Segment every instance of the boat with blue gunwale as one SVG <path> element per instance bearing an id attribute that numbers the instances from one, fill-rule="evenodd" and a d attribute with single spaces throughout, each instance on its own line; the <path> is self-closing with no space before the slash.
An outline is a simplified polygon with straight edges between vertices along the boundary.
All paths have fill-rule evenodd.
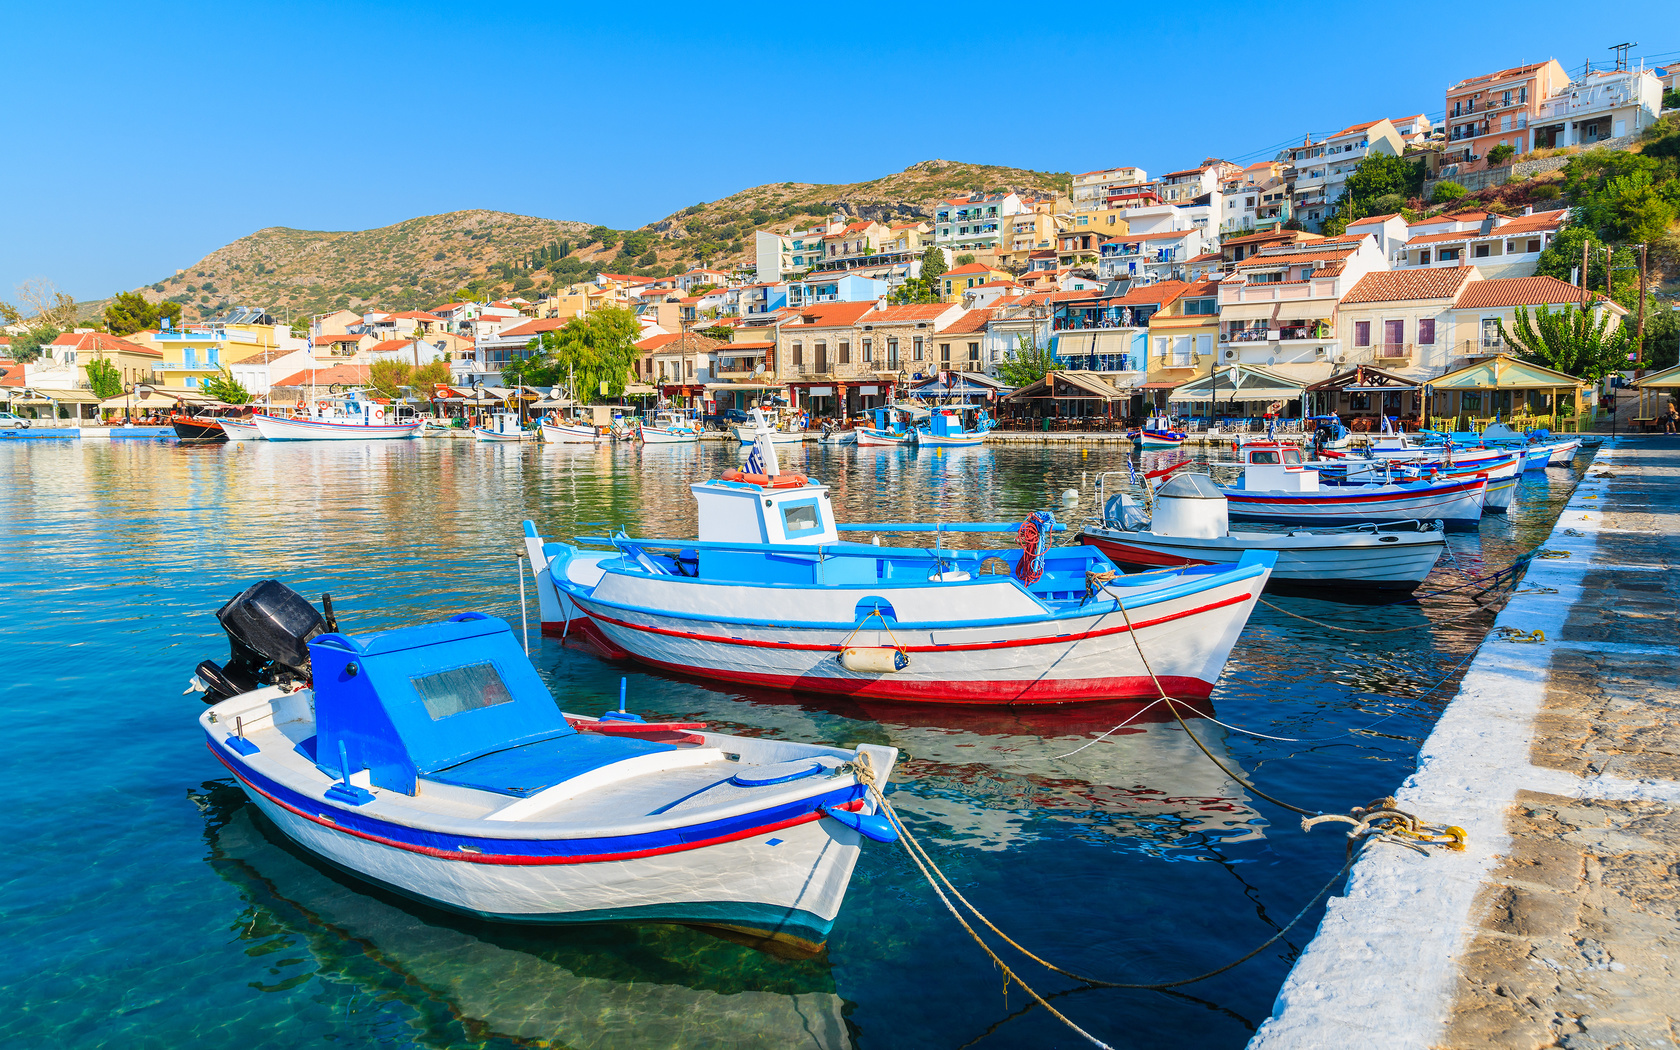
<path id="1" fill-rule="evenodd" d="M 895 837 L 867 785 L 886 783 L 897 749 L 867 744 L 851 749 L 712 733 L 693 723 L 648 723 L 622 709 L 594 718 L 562 713 L 505 622 L 473 611 L 439 623 L 354 635 L 331 630 L 305 599 L 276 581 L 264 581 L 241 593 L 218 612 L 235 654 L 226 666 L 203 662 L 192 682 L 214 703 L 199 716 L 207 747 L 268 819 L 301 847 L 371 883 L 438 906 L 491 919 L 535 923 L 652 921 L 710 925 L 813 945 L 823 942 L 841 905 L 863 839 Z"/>
<path id="2" fill-rule="evenodd" d="M 1248 443 L 1241 448 L 1243 475 L 1236 486 L 1223 487 L 1231 520 L 1264 521 L 1288 524 L 1354 525 L 1439 520 L 1447 530 L 1471 530 L 1478 526 L 1483 510 L 1488 480 L 1484 475 L 1410 484 L 1319 485 L 1319 472 L 1303 463 L 1302 451 L 1294 446 L 1272 441 Z"/>
<path id="3" fill-rule="evenodd" d="M 414 438 L 423 423 L 417 418 L 400 419 L 400 406 L 386 404 L 352 393 L 302 402 L 296 415 L 285 417 L 259 412 L 250 417 L 261 437 L 270 441 L 307 440 L 385 440 Z"/>
<path id="4" fill-rule="evenodd" d="M 780 473 L 768 441 L 755 450 L 766 473 L 731 472 L 690 486 L 699 508 L 699 538 L 582 537 L 573 544 L 545 541 L 527 520 L 526 548 L 537 571 L 542 623 L 547 632 L 584 634 L 611 658 L 631 658 L 668 671 L 763 687 L 865 698 L 957 704 L 1039 704 L 1157 697 L 1151 670 L 1171 696 L 1208 697 L 1271 571 L 1274 554 L 1252 551 L 1231 566 L 1196 566 L 1127 577 L 1096 547 L 1050 545 L 1057 524 L 1048 512 L 1036 512 L 1020 525 L 983 523 L 838 524 L 827 486 L 801 475 Z M 917 549 L 841 540 L 841 531 L 928 534 L 935 545 Z M 1017 533 L 1014 549 L 954 549 L 943 546 L 948 533 Z"/>

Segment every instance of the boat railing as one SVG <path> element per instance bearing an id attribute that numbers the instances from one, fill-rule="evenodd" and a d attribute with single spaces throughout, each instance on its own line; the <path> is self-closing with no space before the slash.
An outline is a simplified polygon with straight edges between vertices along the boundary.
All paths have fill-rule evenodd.
<path id="1" fill-rule="evenodd" d="M 945 548 L 924 548 L 856 545 L 853 549 L 835 550 L 832 546 L 809 544 L 779 544 L 756 542 L 737 542 L 635 537 L 622 535 L 577 536 L 576 544 L 625 550 L 632 548 L 643 550 L 674 551 L 705 550 L 759 553 L 782 556 L 794 555 L 815 558 L 838 557 L 865 557 L 895 559 L 921 559 L 931 556 L 954 556 L 960 553 L 982 554 L 987 552 Z M 933 526 L 839 526 L 852 531 L 936 532 Z M 1011 525 L 979 526 L 974 528 L 940 527 L 937 533 L 958 532 L 1012 532 L 1018 527 Z M 1066 531 L 1067 525 L 1057 522 L 1056 531 Z"/>

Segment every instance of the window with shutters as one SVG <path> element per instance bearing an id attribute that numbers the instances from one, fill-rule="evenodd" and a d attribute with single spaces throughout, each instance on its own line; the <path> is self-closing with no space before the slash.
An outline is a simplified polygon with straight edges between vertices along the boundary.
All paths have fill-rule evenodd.
<path id="1" fill-rule="evenodd" d="M 971 366 L 977 365 L 980 360 L 980 342 L 970 342 L 968 345 L 968 356 Z"/>
<path id="2" fill-rule="evenodd" d="M 924 360 L 924 338 L 920 336 L 913 337 L 912 360 L 916 362 L 920 362 Z"/>
<path id="3" fill-rule="evenodd" d="M 862 362 L 866 364 L 873 363 L 873 344 L 872 337 L 863 337 L 861 344 Z"/>
<path id="4" fill-rule="evenodd" d="M 940 361 L 943 369 L 948 369 L 951 361 L 951 351 L 949 343 L 940 343 Z"/>
<path id="5" fill-rule="evenodd" d="M 803 347 L 801 342 L 794 342 L 792 345 L 792 362 L 795 368 L 802 371 L 804 366 Z"/>
<path id="6" fill-rule="evenodd" d="M 1418 321 L 1418 344 L 1423 345 L 1433 345 L 1435 341 L 1435 326 L 1436 322 L 1434 318 L 1423 318 Z"/>
<path id="7" fill-rule="evenodd" d="M 840 341 L 838 345 L 838 363 L 843 364 L 851 364 L 851 344 L 849 340 L 847 341 Z"/>
<path id="8" fill-rule="evenodd" d="M 900 360 L 899 342 L 897 338 L 893 337 L 888 339 L 886 348 L 887 358 L 886 364 L 889 369 L 895 370 L 899 368 Z"/>
<path id="9" fill-rule="evenodd" d="M 1367 321 L 1356 321 L 1354 325 L 1355 345 L 1359 347 L 1369 347 L 1371 343 L 1371 323 Z"/>

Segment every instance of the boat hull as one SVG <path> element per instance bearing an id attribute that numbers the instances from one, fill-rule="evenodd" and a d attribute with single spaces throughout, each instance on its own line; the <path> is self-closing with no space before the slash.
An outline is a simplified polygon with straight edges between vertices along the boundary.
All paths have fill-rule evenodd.
<path id="1" fill-rule="evenodd" d="M 942 435 L 934 435 L 926 433 L 918 434 L 916 441 L 919 447 L 978 447 L 984 443 L 984 434 Z"/>
<path id="2" fill-rule="evenodd" d="M 421 423 L 364 425 L 355 423 L 339 423 L 301 419 L 285 419 L 258 414 L 252 419 L 262 437 L 271 441 L 302 440 L 348 440 L 352 441 L 409 439 L 416 436 Z"/>
<path id="3" fill-rule="evenodd" d="M 594 426 L 572 425 L 560 425 L 543 423 L 540 428 L 543 442 L 566 444 L 594 444 L 601 439 Z"/>
<path id="4" fill-rule="evenodd" d="M 781 445 L 803 444 L 808 436 L 803 432 L 772 431 L 769 436 L 772 444 Z M 754 444 L 756 440 L 756 431 L 752 426 L 737 424 L 732 427 L 733 433 L 743 446 L 748 446 Z"/>
<path id="5" fill-rule="evenodd" d="M 858 444 L 858 433 L 854 430 L 845 430 L 825 435 L 818 440 L 819 445 L 830 446 L 845 446 Z"/>
<path id="6" fill-rule="evenodd" d="M 638 433 L 641 440 L 646 444 L 690 444 L 699 442 L 698 431 L 649 426 L 639 427 Z"/>
<path id="7" fill-rule="evenodd" d="M 1153 699 L 1159 695 L 1151 670 L 1170 695 L 1193 700 L 1209 696 L 1269 574 L 1260 564 L 1152 595 L 1122 588 L 1130 617 L 1102 598 L 1089 615 L 946 623 L 895 622 L 882 630 L 861 630 L 853 612 L 860 597 L 881 598 L 900 611 L 935 607 L 970 610 L 999 607 L 1016 585 L 1005 576 L 942 585 L 816 588 L 751 586 L 666 577 L 603 576 L 597 563 L 579 564 L 579 579 L 552 563 L 568 617 L 573 607 L 589 618 L 583 629 L 609 657 L 630 657 L 665 671 L 766 688 L 885 700 L 984 705 L 1055 704 L 1100 700 Z M 843 648 L 900 647 L 909 658 L 908 667 L 890 674 L 850 670 L 839 662 Z M 756 609 L 751 623 L 707 610 Z"/>
<path id="8" fill-rule="evenodd" d="M 1185 538 L 1115 529 L 1087 528 L 1078 541 L 1092 544 L 1120 566 L 1144 570 L 1183 565 L 1234 564 L 1249 550 L 1270 550 L 1278 556 L 1267 586 L 1273 588 L 1352 588 L 1413 591 L 1434 566 L 1446 544 L 1441 532 L 1391 533 L 1348 533 L 1309 535 L 1241 533 L 1215 538 Z"/>
<path id="9" fill-rule="evenodd" d="M 502 433 L 488 429 L 475 427 L 472 432 L 476 440 L 487 442 L 519 442 L 525 439 L 525 435 L 521 433 Z"/>
<path id="10" fill-rule="evenodd" d="M 1188 439 L 1186 434 L 1174 432 L 1150 431 L 1146 430 L 1132 438 L 1143 448 L 1173 448 L 1181 445 Z"/>
<path id="11" fill-rule="evenodd" d="M 1229 517 L 1233 520 L 1339 525 L 1441 520 L 1448 529 L 1463 531 L 1476 529 L 1483 511 L 1487 481 L 1481 477 L 1457 482 L 1412 486 L 1389 485 L 1328 487 L 1315 492 L 1250 491 L 1226 488 Z"/>
<path id="12" fill-rule="evenodd" d="M 877 428 L 859 427 L 855 429 L 857 435 L 856 442 L 861 447 L 906 447 L 915 445 L 918 439 L 914 433 L 899 434 Z"/>
<path id="13" fill-rule="evenodd" d="M 179 440 L 183 442 L 200 443 L 220 443 L 228 441 L 228 436 L 219 421 L 182 418 L 178 418 L 172 421 L 172 426 Z"/>
<path id="14" fill-rule="evenodd" d="M 261 440 L 262 436 L 255 424 L 247 420 L 238 421 L 225 419 L 221 421 L 223 431 L 229 441 Z"/>
<path id="15" fill-rule="evenodd" d="M 1547 466 L 1567 467 L 1572 465 L 1574 457 L 1581 444 L 1578 440 L 1574 442 L 1567 442 L 1551 453 L 1546 462 Z"/>

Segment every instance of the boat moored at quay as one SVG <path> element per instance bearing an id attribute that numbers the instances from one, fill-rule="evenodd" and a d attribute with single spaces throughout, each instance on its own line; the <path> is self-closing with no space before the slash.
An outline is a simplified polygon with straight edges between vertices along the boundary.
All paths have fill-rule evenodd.
<path id="1" fill-rule="evenodd" d="M 414 438 L 423 424 L 417 417 L 399 418 L 399 407 L 352 394 L 301 402 L 297 414 L 289 417 L 259 413 L 251 418 L 262 438 L 271 441 L 304 440 L 383 440 Z"/>

